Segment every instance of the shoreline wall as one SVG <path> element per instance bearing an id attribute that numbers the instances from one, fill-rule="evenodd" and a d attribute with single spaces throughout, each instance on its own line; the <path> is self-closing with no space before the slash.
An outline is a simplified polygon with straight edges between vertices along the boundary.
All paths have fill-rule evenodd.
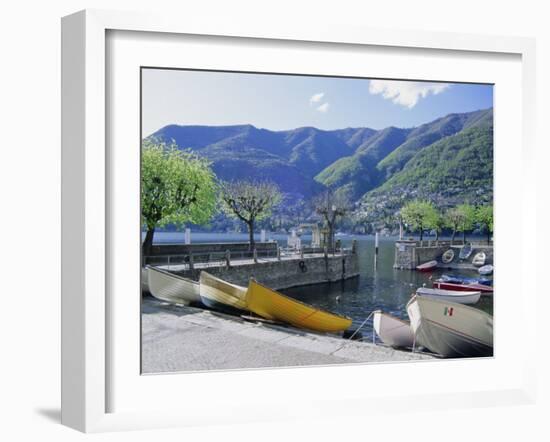
<path id="1" fill-rule="evenodd" d="M 352 253 L 325 257 L 310 257 L 291 259 L 287 259 L 280 261 L 259 262 L 250 264 L 227 267 L 213 267 L 205 269 L 210 273 L 232 283 L 244 286 L 248 285 L 249 278 L 253 277 L 259 282 L 277 290 L 293 287 L 339 281 L 359 276 L 359 267 L 357 255 Z M 174 272 L 189 278 L 198 280 L 201 269 Z M 300 266 L 300 262 L 305 263 Z"/>
<path id="2" fill-rule="evenodd" d="M 452 268 L 455 266 L 474 269 L 478 268 L 471 264 L 472 260 L 476 253 L 483 251 L 487 256 L 485 264 L 493 264 L 493 245 L 472 244 L 472 252 L 467 260 L 460 261 L 458 257 L 462 245 L 450 245 L 448 241 L 442 242 L 438 244 L 433 241 L 421 246 L 415 241 L 402 240 L 395 242 L 395 252 L 394 269 L 412 270 L 421 264 L 433 260 L 438 260 L 438 266 Z M 455 257 L 451 263 L 445 264 L 441 263 L 441 255 L 451 247 L 455 252 Z"/>

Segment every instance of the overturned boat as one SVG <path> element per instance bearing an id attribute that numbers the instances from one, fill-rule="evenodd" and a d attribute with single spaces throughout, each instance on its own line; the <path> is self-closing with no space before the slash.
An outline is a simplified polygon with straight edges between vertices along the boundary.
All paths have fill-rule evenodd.
<path id="1" fill-rule="evenodd" d="M 187 305 L 192 302 L 201 302 L 199 291 L 199 283 L 195 281 L 191 280 L 157 267 L 146 266 L 147 276 L 147 281 L 148 289 L 153 296 L 160 300 L 182 305 Z"/>
<path id="2" fill-rule="evenodd" d="M 341 316 L 301 302 L 269 288 L 251 279 L 249 283 L 248 290 L 246 294 L 246 305 L 249 310 L 262 317 L 271 320 L 287 323 L 294 326 L 320 332 L 339 332 L 347 329 L 352 325 L 352 320 L 347 317 Z"/>
<path id="3" fill-rule="evenodd" d="M 436 260 L 432 260 L 417 266 L 416 269 L 418 271 L 423 272 L 427 272 L 432 270 L 436 268 L 438 263 L 437 262 Z"/>
<path id="4" fill-rule="evenodd" d="M 240 315 L 248 311 L 246 300 L 247 288 L 227 282 L 204 271 L 200 272 L 200 299 L 207 307 L 227 313 L 236 315 Z"/>
<path id="5" fill-rule="evenodd" d="M 412 347 L 414 343 L 414 336 L 409 323 L 391 315 L 378 310 L 373 313 L 373 325 L 376 332 L 384 344 L 393 347 L 402 348 Z"/>
<path id="6" fill-rule="evenodd" d="M 420 345 L 444 357 L 480 357 L 493 355 L 493 317 L 481 310 L 460 304 L 428 298 L 421 295 L 414 295 L 407 305 L 407 310 L 411 323 L 411 327 L 415 337 L 415 344 Z"/>

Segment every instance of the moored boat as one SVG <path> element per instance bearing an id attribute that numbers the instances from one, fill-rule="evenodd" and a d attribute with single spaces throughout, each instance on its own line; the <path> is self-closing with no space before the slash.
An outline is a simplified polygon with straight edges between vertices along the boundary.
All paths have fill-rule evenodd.
<path id="1" fill-rule="evenodd" d="M 352 322 L 350 318 L 338 315 L 304 303 L 289 297 L 265 286 L 251 279 L 249 283 L 248 290 L 246 296 L 246 304 L 249 310 L 262 317 L 268 319 L 287 323 L 294 326 L 320 332 L 337 332 L 345 330 L 351 326 Z"/>
<path id="2" fill-rule="evenodd" d="M 416 290 L 417 294 L 430 298 L 437 299 L 445 301 L 454 302 L 462 304 L 474 304 L 478 302 L 481 295 L 481 291 L 456 291 L 423 287 L 421 287 Z"/>
<path id="3" fill-rule="evenodd" d="M 417 270 L 423 272 L 427 272 L 432 270 L 436 268 L 437 266 L 437 262 L 436 260 L 432 260 L 417 266 L 416 269 Z"/>
<path id="4" fill-rule="evenodd" d="M 146 266 L 148 288 L 151 294 L 157 299 L 176 304 L 187 305 L 192 302 L 200 302 L 199 287 L 199 283 L 157 267 Z"/>
<path id="5" fill-rule="evenodd" d="M 406 306 L 411 322 L 411 327 L 415 336 L 415 343 L 424 347 L 444 357 L 477 357 L 493 355 L 493 317 L 478 309 L 455 303 L 431 299 L 421 295 L 414 295 Z"/>
<path id="6" fill-rule="evenodd" d="M 455 253 L 453 249 L 448 249 L 442 254 L 441 258 L 442 262 L 446 264 L 450 263 L 454 259 Z"/>
<path id="7" fill-rule="evenodd" d="M 485 252 L 481 251 L 474 255 L 474 257 L 472 261 L 472 265 L 479 267 L 484 266 L 486 260 L 486 256 Z"/>
<path id="8" fill-rule="evenodd" d="M 227 313 L 236 315 L 240 315 L 248 311 L 246 300 L 247 288 L 227 282 L 204 271 L 200 272 L 200 296 L 202 303 L 211 308 L 217 310 Z"/>
<path id="9" fill-rule="evenodd" d="M 468 284 L 460 284 L 440 281 L 438 280 L 432 282 L 432 287 L 438 289 L 442 289 L 456 291 L 479 291 L 483 294 L 488 295 L 493 294 L 493 287 L 482 284 L 474 284 L 476 283 Z"/>
<path id="10" fill-rule="evenodd" d="M 374 312 L 373 325 L 376 332 L 384 344 L 394 347 L 412 347 L 414 343 L 414 336 L 409 323 L 379 310 Z"/>
<path id="11" fill-rule="evenodd" d="M 459 255 L 459 259 L 463 260 L 468 259 L 472 252 L 472 246 L 469 244 L 465 244 L 460 250 Z"/>
<path id="12" fill-rule="evenodd" d="M 488 275 L 492 274 L 494 270 L 494 266 L 492 265 L 484 265 L 478 269 L 478 272 L 482 275 Z"/>
<path id="13" fill-rule="evenodd" d="M 443 274 L 437 280 L 441 282 L 446 282 L 460 284 L 481 284 L 491 286 L 494 280 L 488 278 L 484 278 L 480 277 L 476 278 L 461 276 L 453 275 L 449 275 Z"/>

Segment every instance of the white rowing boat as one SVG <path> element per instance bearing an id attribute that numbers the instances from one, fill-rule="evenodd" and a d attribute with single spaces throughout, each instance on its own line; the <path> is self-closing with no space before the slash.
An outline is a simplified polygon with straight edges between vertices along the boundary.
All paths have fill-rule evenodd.
<path id="1" fill-rule="evenodd" d="M 374 312 L 374 317 L 373 322 L 375 331 L 384 344 L 394 347 L 413 347 L 414 336 L 409 323 L 379 310 Z"/>
<path id="2" fill-rule="evenodd" d="M 411 327 L 415 337 L 415 343 L 424 347 L 444 357 L 477 357 L 493 355 L 493 317 L 481 310 L 460 304 L 433 299 L 420 295 L 414 295 L 407 305 L 407 310 L 411 323 Z"/>
<path id="3" fill-rule="evenodd" d="M 446 264 L 450 263 L 454 259 L 455 253 L 452 249 L 449 249 L 443 253 L 441 257 L 441 261 Z"/>
<path id="4" fill-rule="evenodd" d="M 445 301 L 454 302 L 461 304 L 474 304 L 478 302 L 481 295 L 481 291 L 456 291 L 423 287 L 421 287 L 416 290 L 417 294 L 425 296 L 430 298 L 437 299 Z"/>
<path id="5" fill-rule="evenodd" d="M 490 265 L 485 265 L 479 268 L 478 271 L 480 275 L 490 275 L 492 274 L 494 270 L 494 266 L 489 264 Z"/>
<path id="6" fill-rule="evenodd" d="M 486 260 L 486 256 L 485 252 L 481 251 L 474 255 L 474 257 L 472 261 L 472 265 L 479 267 L 484 266 Z"/>
<path id="7" fill-rule="evenodd" d="M 192 302 L 200 302 L 199 283 L 164 270 L 157 267 L 147 266 L 147 277 L 149 290 L 154 297 L 161 300 L 176 304 L 187 305 Z"/>

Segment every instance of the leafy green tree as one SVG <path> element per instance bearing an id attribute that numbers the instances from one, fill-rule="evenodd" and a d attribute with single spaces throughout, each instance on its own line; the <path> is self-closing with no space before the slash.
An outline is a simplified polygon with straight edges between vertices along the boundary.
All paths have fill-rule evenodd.
<path id="1" fill-rule="evenodd" d="M 189 152 L 178 150 L 177 145 L 144 141 L 142 145 L 141 178 L 141 209 L 142 223 L 147 230 L 143 246 L 143 252 L 145 256 L 150 255 L 155 229 L 170 224 L 180 225 L 188 222 L 196 224 L 207 223 L 215 211 L 216 205 L 216 187 L 215 176 L 207 161 Z"/>
<path id="2" fill-rule="evenodd" d="M 485 205 L 483 206 L 479 206 L 476 210 L 476 222 L 486 231 L 487 235 L 487 243 L 490 244 L 490 237 L 493 230 L 493 205 Z"/>
<path id="3" fill-rule="evenodd" d="M 224 212 L 229 216 L 243 221 L 247 226 L 249 234 L 249 250 L 253 251 L 255 246 L 254 237 L 254 226 L 255 222 L 264 220 L 270 216 L 272 209 L 276 207 L 282 200 L 282 195 L 277 185 L 270 182 L 247 181 L 220 182 L 221 196 Z"/>
<path id="4" fill-rule="evenodd" d="M 454 242 L 456 234 L 459 230 L 461 225 L 462 219 L 462 212 L 458 211 L 456 207 L 447 210 L 444 215 L 444 222 L 445 226 L 451 228 L 452 232 L 451 243 Z"/>
<path id="5" fill-rule="evenodd" d="M 428 212 L 427 227 L 436 231 L 436 241 L 439 241 L 439 236 L 445 226 L 445 221 L 444 217 L 439 210 L 437 210 L 434 206 L 433 210 Z"/>
<path id="6" fill-rule="evenodd" d="M 476 218 L 476 212 L 475 207 L 467 203 L 464 203 L 456 207 L 457 210 L 461 216 L 460 218 L 459 229 L 463 234 L 463 238 L 464 244 L 466 241 L 466 233 L 473 229 Z"/>
<path id="7" fill-rule="evenodd" d="M 403 221 L 410 227 L 412 231 L 419 231 L 421 242 L 423 239 L 423 231 L 427 228 L 431 228 L 437 212 L 432 203 L 428 201 L 418 200 L 413 200 L 405 205 L 400 211 Z"/>

